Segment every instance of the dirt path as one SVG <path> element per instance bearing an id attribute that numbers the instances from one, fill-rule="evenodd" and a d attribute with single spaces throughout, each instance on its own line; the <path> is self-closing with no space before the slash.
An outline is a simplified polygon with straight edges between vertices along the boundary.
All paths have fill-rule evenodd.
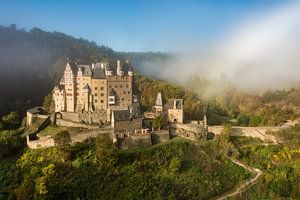
<path id="1" fill-rule="evenodd" d="M 251 178 L 245 182 L 240 185 L 236 188 L 229 192 L 227 192 L 224 194 L 214 199 L 221 200 L 222 200 L 235 196 L 248 189 L 252 186 L 256 184 L 259 177 L 263 174 L 262 171 L 256 168 L 251 167 L 244 164 L 236 160 L 232 159 L 231 160 L 231 161 L 249 171 L 252 173 L 255 173 L 255 177 Z"/>

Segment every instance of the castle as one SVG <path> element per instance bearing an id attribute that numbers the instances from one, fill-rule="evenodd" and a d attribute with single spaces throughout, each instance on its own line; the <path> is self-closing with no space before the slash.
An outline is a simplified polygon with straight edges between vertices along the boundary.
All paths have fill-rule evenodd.
<path id="1" fill-rule="evenodd" d="M 133 93 L 133 76 L 134 74 L 131 63 L 127 61 L 123 63 L 119 59 L 113 67 L 108 63 L 98 63 L 90 65 L 80 65 L 75 63 L 67 62 L 64 73 L 59 85 L 54 88 L 53 93 L 53 99 L 55 103 L 55 112 L 65 112 L 74 113 L 89 114 L 90 118 L 89 123 L 106 123 L 111 121 L 111 115 L 113 110 L 130 110 L 135 115 L 139 114 L 139 107 L 137 97 L 137 95 Z"/>
<path id="2" fill-rule="evenodd" d="M 183 99 L 169 99 L 167 103 L 163 103 L 162 93 L 158 93 L 152 111 L 142 113 L 139 105 L 138 94 L 134 92 L 134 74 L 132 66 L 128 61 L 123 63 L 118 59 L 114 64 L 104 63 L 99 63 L 88 65 L 83 65 L 71 62 L 67 62 L 64 72 L 59 84 L 53 88 L 54 113 L 50 115 L 42 112 L 43 108 L 35 108 L 27 111 L 27 125 L 34 125 L 39 128 L 34 131 L 27 138 L 27 143 L 30 148 L 37 148 L 43 146 L 51 146 L 55 145 L 53 138 L 44 138 L 37 136 L 37 133 L 50 124 L 60 126 L 84 128 L 86 130 L 79 137 L 75 135 L 71 136 L 71 141 L 75 143 L 91 137 L 95 137 L 99 134 L 110 134 L 113 141 L 120 148 L 126 148 L 143 147 L 169 140 L 170 135 L 186 137 L 193 140 L 206 139 L 207 129 L 206 119 L 203 121 L 191 121 L 191 123 L 185 124 L 184 117 Z M 164 129 L 153 127 L 154 120 L 163 115 L 169 122 Z"/>

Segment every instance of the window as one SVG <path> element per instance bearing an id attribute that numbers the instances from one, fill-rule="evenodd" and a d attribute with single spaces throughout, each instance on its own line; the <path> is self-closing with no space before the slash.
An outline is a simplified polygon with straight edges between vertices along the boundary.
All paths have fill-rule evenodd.
<path id="1" fill-rule="evenodd" d="M 104 96 L 104 93 L 101 93 L 101 96 Z"/>
<path id="2" fill-rule="evenodd" d="M 128 88 L 128 84 L 126 84 L 126 88 Z"/>
<path id="3" fill-rule="evenodd" d="M 95 103 L 97 103 L 97 99 L 95 99 Z"/>
<path id="4" fill-rule="evenodd" d="M 128 94 L 130 94 L 130 91 L 128 91 Z"/>
<path id="5" fill-rule="evenodd" d="M 117 88 L 117 85 L 115 85 L 115 88 Z"/>
<path id="6" fill-rule="evenodd" d="M 120 85 L 120 89 L 121 88 L 124 86 Z"/>
<path id="7" fill-rule="evenodd" d="M 123 94 L 126 94 L 126 91 L 124 91 Z"/>
<path id="8" fill-rule="evenodd" d="M 104 90 L 104 87 L 99 88 L 102 90 Z"/>
<path id="9" fill-rule="evenodd" d="M 103 99 L 102 101 L 101 99 L 101 103 L 104 103 Z"/>
<path id="10" fill-rule="evenodd" d="M 96 90 L 99 88 L 95 87 L 93 88 Z"/>
<path id="11" fill-rule="evenodd" d="M 97 97 L 97 93 L 95 93 L 94 96 Z"/>

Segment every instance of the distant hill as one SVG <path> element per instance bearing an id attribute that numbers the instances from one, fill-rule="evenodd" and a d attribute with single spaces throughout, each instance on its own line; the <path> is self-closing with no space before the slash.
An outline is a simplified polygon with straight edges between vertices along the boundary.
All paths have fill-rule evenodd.
<path id="1" fill-rule="evenodd" d="M 29 31 L 17 29 L 14 24 L 9 27 L 0 26 L 0 112 L 0 116 L 12 110 L 17 110 L 23 112 L 29 107 L 42 104 L 44 96 L 48 94 L 60 77 L 63 72 L 67 58 L 74 60 L 80 59 L 80 63 L 90 63 L 98 61 L 104 61 L 112 62 L 118 59 L 132 59 L 137 68 L 142 69 L 139 64 L 143 61 L 163 56 L 163 53 L 125 53 L 117 52 L 106 46 L 100 46 L 93 42 L 81 38 L 77 39 L 68 35 L 58 32 L 47 32 L 35 27 Z"/>

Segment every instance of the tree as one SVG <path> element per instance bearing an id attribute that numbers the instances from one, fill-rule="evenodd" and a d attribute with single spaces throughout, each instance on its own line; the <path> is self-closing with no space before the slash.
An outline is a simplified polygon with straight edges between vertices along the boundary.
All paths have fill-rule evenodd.
<path id="1" fill-rule="evenodd" d="M 24 147 L 24 141 L 20 136 L 20 132 L 15 130 L 7 130 L 3 131 L 0 131 L 0 160 L 5 157 L 11 155 L 15 153 L 23 147 Z"/>
<path id="2" fill-rule="evenodd" d="M 156 116 L 153 121 L 153 127 L 156 129 L 160 129 L 166 126 L 168 122 L 167 121 L 163 115 L 162 114 L 157 116 Z"/>
<path id="3" fill-rule="evenodd" d="M 54 104 L 52 100 L 53 96 L 52 98 L 52 93 L 50 92 L 49 94 L 45 96 L 43 104 L 44 109 L 48 112 L 53 112 L 54 110 Z"/>
<path id="4" fill-rule="evenodd" d="M 249 124 L 249 116 L 242 114 L 240 114 L 237 119 L 238 125 L 244 126 L 248 126 Z"/>
<path id="5" fill-rule="evenodd" d="M 108 134 L 102 134 L 104 135 L 99 135 L 96 139 L 96 149 L 95 153 L 96 157 L 99 162 L 101 168 L 108 169 L 114 167 L 117 161 L 117 148 L 113 143 L 112 139 L 111 138 Z"/>
<path id="6" fill-rule="evenodd" d="M 17 129 L 20 125 L 21 121 L 20 120 L 19 114 L 17 112 L 13 111 L 8 114 L 9 115 L 3 116 L 2 120 L 2 124 L 5 130 L 10 130 Z"/>

